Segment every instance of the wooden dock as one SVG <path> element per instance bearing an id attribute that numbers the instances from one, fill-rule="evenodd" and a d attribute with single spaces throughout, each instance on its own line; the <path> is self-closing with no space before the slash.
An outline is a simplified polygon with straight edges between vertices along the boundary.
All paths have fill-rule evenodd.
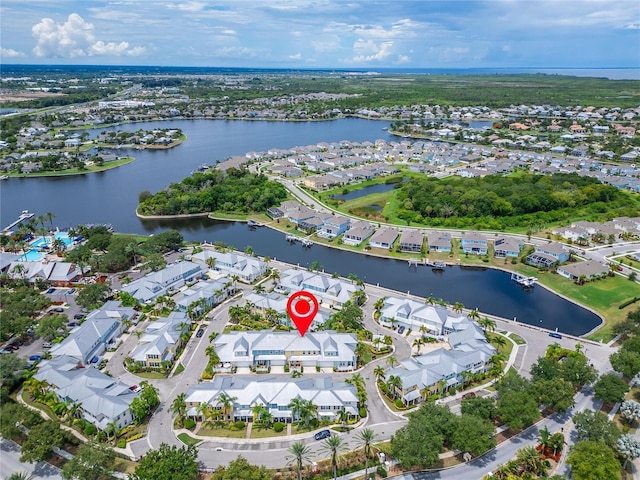
<path id="1" fill-rule="evenodd" d="M 532 288 L 535 284 L 537 282 L 537 278 L 535 277 L 526 277 L 515 272 L 511 274 L 511 279 L 526 288 Z"/>
<path id="2" fill-rule="evenodd" d="M 36 214 L 32 213 L 31 213 L 27 210 L 23 210 L 21 214 L 17 219 L 2 230 L 2 234 L 8 235 L 8 234 L 12 233 L 11 229 L 25 220 L 31 218 Z"/>

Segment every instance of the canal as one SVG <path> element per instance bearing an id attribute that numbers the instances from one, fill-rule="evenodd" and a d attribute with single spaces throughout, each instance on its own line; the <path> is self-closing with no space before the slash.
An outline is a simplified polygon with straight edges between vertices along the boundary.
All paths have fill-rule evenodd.
<path id="1" fill-rule="evenodd" d="M 119 232 L 148 234 L 175 227 L 190 241 L 221 241 L 242 250 L 249 246 L 258 254 L 305 266 L 317 261 L 329 272 L 345 275 L 353 273 L 366 282 L 421 296 L 433 296 L 451 302 L 460 301 L 467 307 L 504 317 L 576 335 L 586 333 L 599 324 L 599 318 L 594 314 L 538 286 L 530 291 L 524 291 L 503 272 L 491 270 L 472 270 L 452 266 L 439 274 L 425 267 L 410 270 L 405 262 L 378 258 L 316 245 L 306 250 L 298 244 L 290 245 L 281 233 L 265 228 L 251 230 L 245 224 L 207 220 L 183 220 L 143 221 L 134 216 L 139 193 L 144 190 L 154 192 L 182 179 L 203 163 L 212 164 L 234 155 L 244 155 L 248 152 L 315 144 L 320 142 L 398 140 L 381 129 L 389 123 L 356 119 L 344 119 L 331 122 L 290 123 L 284 122 L 182 120 L 124 125 L 112 128 L 132 131 L 159 128 L 181 128 L 189 140 L 175 148 L 161 151 L 133 150 L 134 162 L 109 171 L 78 176 L 51 178 L 11 178 L 0 185 L 0 219 L 3 225 L 12 222 L 25 208 L 39 216 L 49 211 L 55 215 L 54 223 L 62 228 L 85 223 L 110 223 Z"/>

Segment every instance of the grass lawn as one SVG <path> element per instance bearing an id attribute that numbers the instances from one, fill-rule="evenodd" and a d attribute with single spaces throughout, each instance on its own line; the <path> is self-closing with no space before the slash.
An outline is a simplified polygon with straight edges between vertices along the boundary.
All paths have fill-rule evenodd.
<path id="1" fill-rule="evenodd" d="M 522 345 L 526 344 L 526 342 L 523 338 L 518 335 L 514 333 L 510 333 L 508 336 L 518 345 Z"/>
<path id="2" fill-rule="evenodd" d="M 487 332 L 487 336 L 489 337 L 490 342 L 492 342 L 495 348 L 496 347 L 499 353 L 504 354 L 507 359 L 508 359 L 513 349 L 513 344 L 511 341 L 507 340 L 504 346 L 499 346 L 491 341 L 495 338 L 498 337 L 505 338 L 501 335 L 493 332 Z"/>
<path id="3" fill-rule="evenodd" d="M 254 439 L 276 437 L 281 437 L 287 435 L 287 431 L 286 426 L 282 432 L 276 432 L 271 428 L 267 429 L 261 428 L 257 428 L 254 426 L 251 431 L 250 438 Z"/>
<path id="4" fill-rule="evenodd" d="M 184 365 L 181 363 L 179 363 L 175 370 L 174 375 L 177 375 L 183 372 L 185 369 Z"/>
<path id="5" fill-rule="evenodd" d="M 246 438 L 246 429 L 238 430 L 232 430 L 225 428 L 202 428 L 196 433 L 203 436 L 221 437 L 232 438 Z"/>
<path id="6" fill-rule="evenodd" d="M 106 163 L 101 166 L 95 165 L 89 165 L 84 170 L 76 169 L 68 169 L 60 171 L 50 171 L 36 172 L 27 174 L 23 174 L 11 172 L 7 174 L 12 177 L 39 177 L 56 176 L 79 175 L 95 172 L 99 172 L 109 170 L 131 162 L 136 159 L 132 157 L 127 157 L 122 159 Z"/>
<path id="7" fill-rule="evenodd" d="M 185 433 L 181 433 L 178 435 L 178 439 L 188 446 L 193 445 L 197 445 L 203 441 L 192 437 Z"/>
<path id="8" fill-rule="evenodd" d="M 152 379 L 166 379 L 167 375 L 163 373 L 159 372 L 136 372 L 135 375 L 143 378 Z"/>
<path id="9" fill-rule="evenodd" d="M 30 393 L 23 389 L 22 395 L 22 399 L 29 405 L 43 411 L 45 413 L 53 420 L 58 420 L 58 417 L 48 405 L 38 402 L 32 400 Z"/>

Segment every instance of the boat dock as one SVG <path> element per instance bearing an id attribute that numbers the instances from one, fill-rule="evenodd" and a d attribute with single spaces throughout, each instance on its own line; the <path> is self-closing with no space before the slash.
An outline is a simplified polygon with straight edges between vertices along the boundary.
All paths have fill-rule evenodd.
<path id="1" fill-rule="evenodd" d="M 432 270 L 438 270 L 442 271 L 445 270 L 446 265 L 444 262 L 440 261 L 434 261 L 432 262 L 426 259 L 424 259 L 424 264 L 432 268 Z"/>
<path id="2" fill-rule="evenodd" d="M 248 226 L 251 227 L 261 227 L 265 225 L 253 219 L 249 219 L 247 222 Z"/>
<path id="3" fill-rule="evenodd" d="M 7 235 L 12 233 L 11 229 L 25 220 L 31 218 L 36 214 L 32 213 L 31 213 L 27 210 L 23 210 L 21 214 L 17 219 L 2 230 L 2 234 L 3 234 Z"/>
<path id="4" fill-rule="evenodd" d="M 307 238 L 302 238 L 291 234 L 287 234 L 286 236 L 286 240 L 292 243 L 294 243 L 298 241 L 300 241 L 303 247 L 311 247 L 313 244 L 313 242 Z"/>
<path id="5" fill-rule="evenodd" d="M 537 277 L 526 277 L 515 272 L 511 274 L 511 279 L 515 281 L 519 284 L 526 288 L 530 288 L 534 286 L 534 285 L 537 281 Z"/>

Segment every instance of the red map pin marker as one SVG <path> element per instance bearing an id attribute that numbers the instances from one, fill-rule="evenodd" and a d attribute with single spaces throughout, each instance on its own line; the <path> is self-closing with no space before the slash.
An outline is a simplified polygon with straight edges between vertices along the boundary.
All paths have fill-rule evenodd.
<path id="1" fill-rule="evenodd" d="M 314 295 L 305 291 L 300 291 L 291 295 L 287 303 L 287 311 L 297 328 L 301 336 L 304 336 L 316 315 L 319 308 L 318 302 Z"/>

